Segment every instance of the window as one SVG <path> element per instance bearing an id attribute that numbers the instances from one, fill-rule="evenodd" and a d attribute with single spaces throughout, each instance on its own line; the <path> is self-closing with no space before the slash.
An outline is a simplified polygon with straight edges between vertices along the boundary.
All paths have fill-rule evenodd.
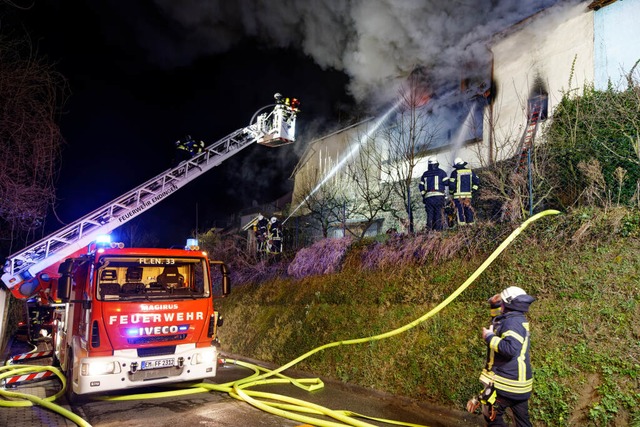
<path id="1" fill-rule="evenodd" d="M 528 120 L 531 120 L 537 108 L 538 116 L 538 121 L 542 121 L 547 119 L 548 115 L 548 96 L 545 94 L 541 94 L 533 97 L 528 100 L 527 110 L 527 114 Z"/>

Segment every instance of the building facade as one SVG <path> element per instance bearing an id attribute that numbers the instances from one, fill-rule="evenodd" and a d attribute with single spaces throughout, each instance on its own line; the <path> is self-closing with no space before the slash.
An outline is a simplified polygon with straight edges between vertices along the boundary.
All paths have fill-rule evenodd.
<path id="1" fill-rule="evenodd" d="M 531 118 L 532 106 L 539 105 L 539 120 L 542 130 L 565 93 L 579 95 L 585 85 L 593 85 L 599 89 L 626 83 L 625 77 L 636 68 L 640 59 L 640 26 L 634 23 L 635 17 L 640 16 L 640 0 L 600 0 L 596 1 L 563 2 L 538 13 L 495 35 L 486 48 L 491 58 L 490 89 L 480 86 L 470 90 L 462 77 L 457 94 L 458 109 L 439 109 L 437 111 L 459 115 L 455 120 L 435 116 L 429 104 L 415 108 L 419 115 L 424 111 L 423 124 L 414 125 L 436 128 L 429 143 L 415 145 L 414 156 L 408 161 L 406 157 L 395 155 L 389 147 L 394 127 L 398 127 L 397 114 L 387 117 L 369 119 L 313 141 L 300 161 L 292 177 L 295 181 L 292 207 L 301 206 L 298 215 L 308 214 L 302 207 L 310 189 L 318 193 L 323 186 L 332 183 L 354 199 L 354 185 L 348 181 L 344 168 L 363 152 L 364 145 L 377 147 L 387 167 L 373 172 L 383 184 L 398 179 L 389 170 L 409 170 L 414 183 L 412 201 L 416 231 L 424 226 L 424 215 L 417 189 L 417 182 L 426 168 L 428 156 L 436 156 L 445 172 L 450 172 L 454 158 L 461 157 L 474 169 L 518 156 Z M 381 212 L 374 232 L 379 233 L 389 229 L 404 230 L 407 226 L 388 212 Z M 396 209 L 407 201 L 395 200 Z M 436 125 L 447 122 L 448 126 Z"/>

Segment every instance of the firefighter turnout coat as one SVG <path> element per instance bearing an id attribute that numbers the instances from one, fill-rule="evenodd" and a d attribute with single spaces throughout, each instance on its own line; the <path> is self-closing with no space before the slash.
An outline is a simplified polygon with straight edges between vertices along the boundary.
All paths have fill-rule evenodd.
<path id="1" fill-rule="evenodd" d="M 525 400 L 529 398 L 532 390 L 533 378 L 530 360 L 530 343 L 529 324 L 523 312 L 517 311 L 508 311 L 493 320 L 494 332 L 487 335 L 485 341 L 488 347 L 486 365 L 480 376 L 480 381 L 486 385 L 492 382 L 498 394 L 517 400 Z"/>

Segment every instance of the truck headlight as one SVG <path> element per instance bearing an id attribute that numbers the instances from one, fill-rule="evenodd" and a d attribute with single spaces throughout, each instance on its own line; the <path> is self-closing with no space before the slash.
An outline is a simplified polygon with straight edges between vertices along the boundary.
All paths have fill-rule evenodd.
<path id="1" fill-rule="evenodd" d="M 93 361 L 95 362 L 81 363 L 81 376 L 92 376 L 105 375 L 112 374 L 120 372 L 120 365 L 112 361 L 110 362 L 105 362 Z"/>
<path id="2" fill-rule="evenodd" d="M 209 363 L 209 364 L 217 360 L 216 359 L 215 351 L 202 351 L 195 354 L 194 355 L 191 360 L 192 360 L 191 364 L 194 365 L 205 363 Z"/>

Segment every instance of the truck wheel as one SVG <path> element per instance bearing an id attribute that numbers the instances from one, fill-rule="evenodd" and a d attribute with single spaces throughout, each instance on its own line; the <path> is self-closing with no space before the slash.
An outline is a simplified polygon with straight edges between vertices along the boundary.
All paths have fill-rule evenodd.
<path id="1" fill-rule="evenodd" d="M 68 348 L 67 351 L 66 370 L 65 368 L 66 386 L 65 395 L 70 406 L 78 402 L 78 394 L 74 393 L 72 388 L 73 374 L 73 354 L 71 348 Z"/>
<path id="2" fill-rule="evenodd" d="M 56 355 L 55 349 L 53 350 L 52 359 L 52 366 L 57 367 L 55 368 L 60 368 L 61 366 L 60 361 Z"/>

